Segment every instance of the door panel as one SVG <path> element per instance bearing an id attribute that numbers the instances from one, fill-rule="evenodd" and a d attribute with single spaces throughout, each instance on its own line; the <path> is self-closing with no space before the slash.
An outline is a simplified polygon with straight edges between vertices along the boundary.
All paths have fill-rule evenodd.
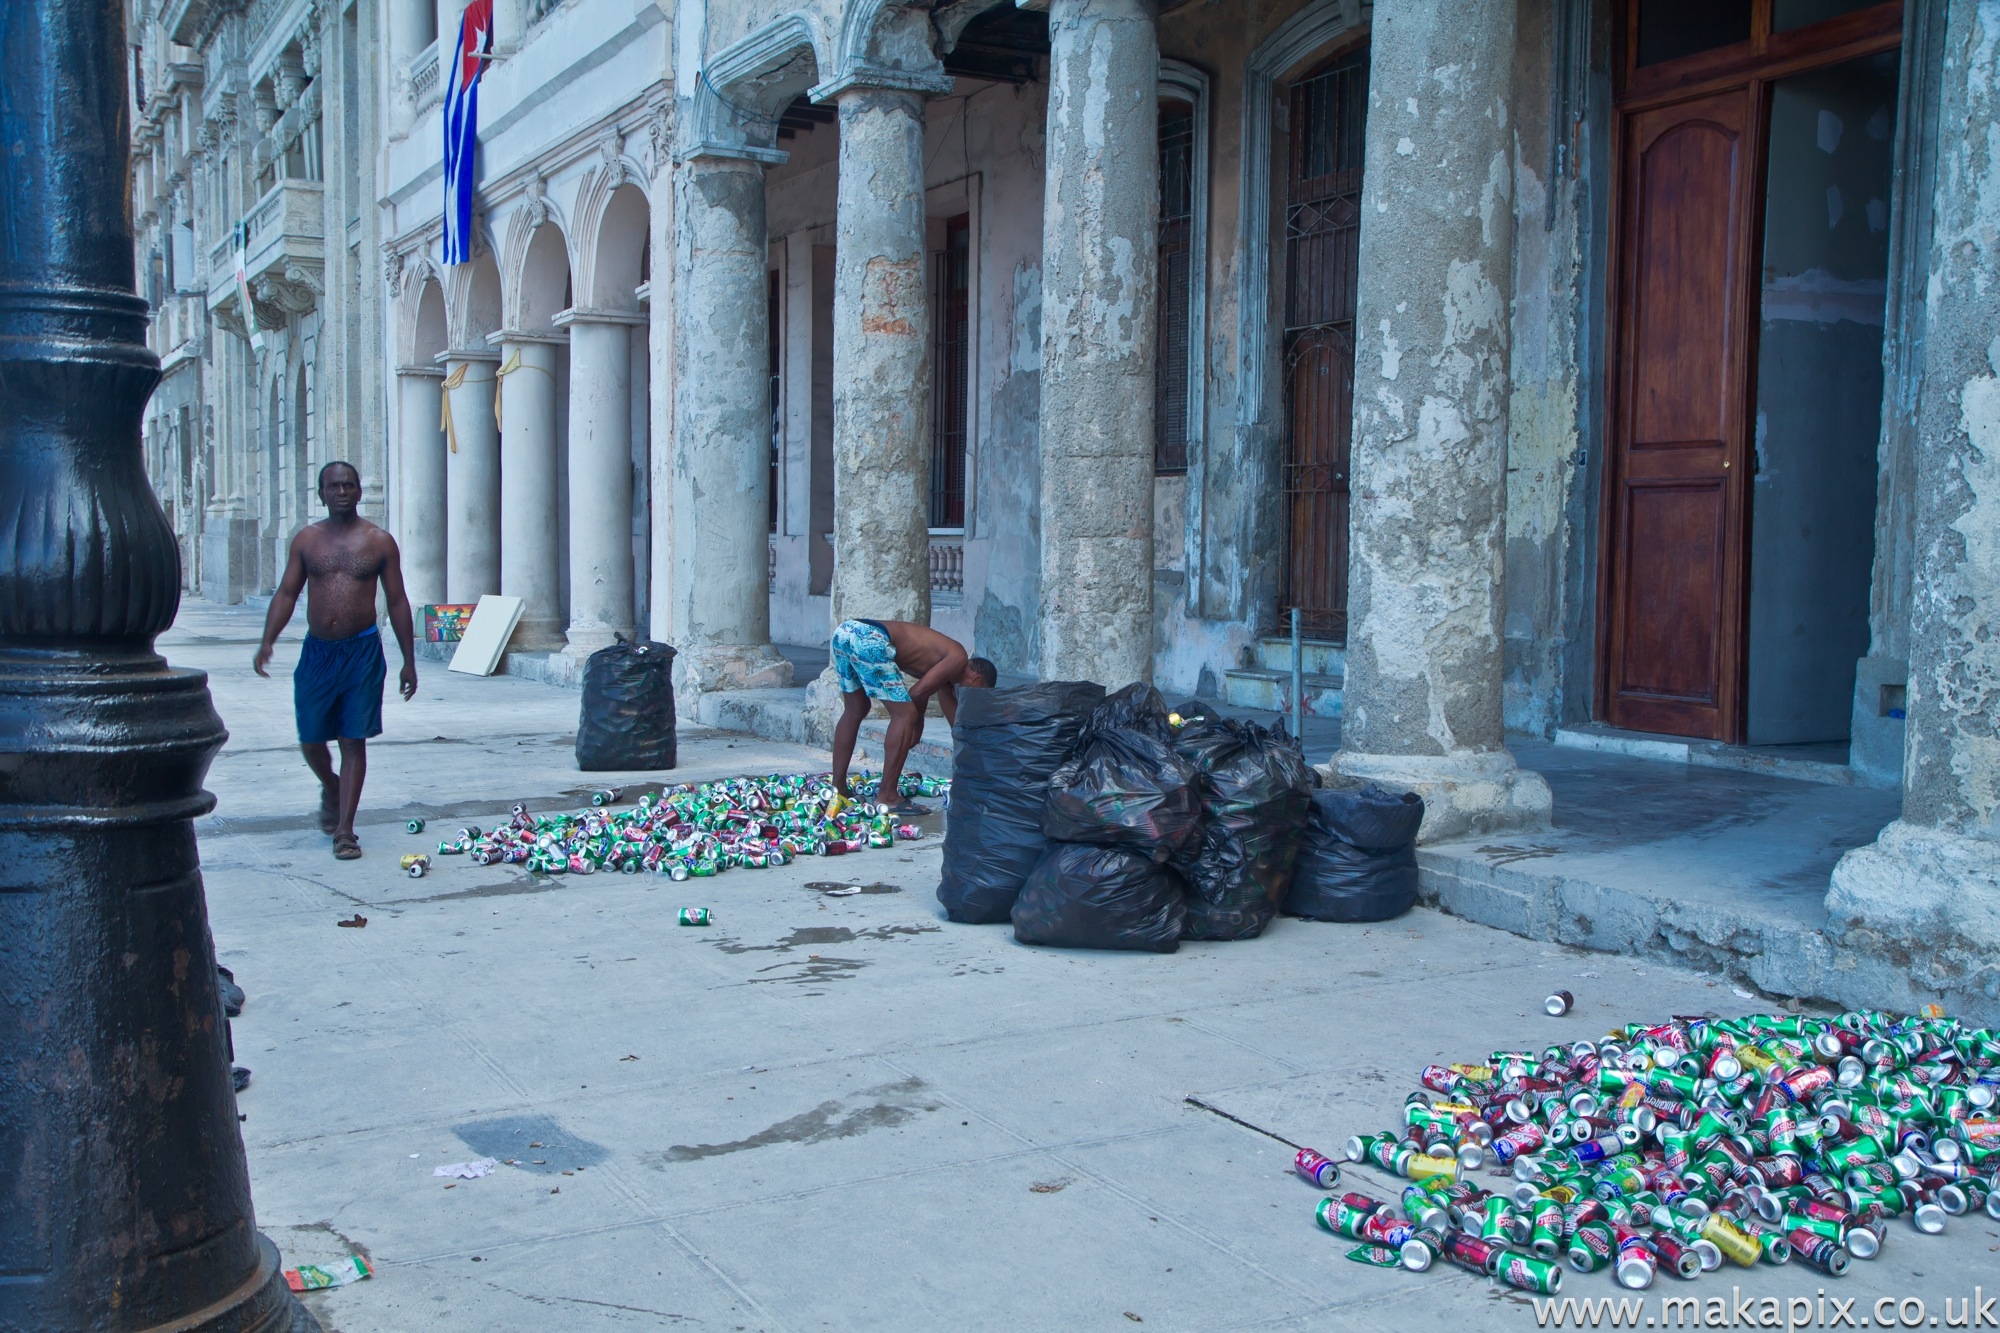
<path id="1" fill-rule="evenodd" d="M 1624 120 L 1619 221 L 1620 249 L 1612 437 L 1606 480 L 1613 530 L 1606 545 L 1605 718 L 1615 726 L 1733 741 L 1740 730 L 1744 464 L 1747 443 L 1748 315 L 1755 100 L 1748 88 L 1630 115 Z"/>

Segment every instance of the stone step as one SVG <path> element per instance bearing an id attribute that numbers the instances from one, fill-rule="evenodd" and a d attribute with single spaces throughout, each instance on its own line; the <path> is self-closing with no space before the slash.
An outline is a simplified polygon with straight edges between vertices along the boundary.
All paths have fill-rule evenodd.
<path id="1" fill-rule="evenodd" d="M 1301 645 L 1303 670 L 1307 675 L 1341 677 L 1345 671 L 1345 645 L 1321 640 L 1305 639 Z M 1258 639 L 1253 666 L 1260 669 L 1279 671 L 1289 674 L 1291 667 L 1291 643 L 1288 636 L 1271 636 Z"/>
<path id="2" fill-rule="evenodd" d="M 1223 701 L 1231 706 L 1289 713 L 1292 684 L 1290 669 L 1241 668 L 1225 672 Z M 1343 676 L 1310 673 L 1303 675 L 1304 711 L 1310 716 L 1335 719 L 1342 716 Z"/>

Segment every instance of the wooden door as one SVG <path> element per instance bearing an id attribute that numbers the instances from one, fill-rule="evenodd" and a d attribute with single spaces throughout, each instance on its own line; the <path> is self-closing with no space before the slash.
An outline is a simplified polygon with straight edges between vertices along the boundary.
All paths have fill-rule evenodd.
<path id="1" fill-rule="evenodd" d="M 1281 630 L 1294 607 L 1300 609 L 1303 632 L 1310 637 L 1345 641 L 1348 570 L 1349 469 L 1358 248 L 1369 52 L 1365 45 L 1341 54 L 1293 86 L 1286 216 L 1286 289 L 1283 350 L 1286 450 L 1283 483 L 1286 543 L 1285 581 L 1278 610 Z"/>
<path id="2" fill-rule="evenodd" d="M 1614 727 L 1734 741 L 1742 728 L 1741 679 L 1751 361 L 1757 106 L 1752 88 L 1745 87 L 1625 116 L 1616 232 L 1621 265 L 1616 278 L 1615 367 L 1606 489 L 1604 716 Z"/>

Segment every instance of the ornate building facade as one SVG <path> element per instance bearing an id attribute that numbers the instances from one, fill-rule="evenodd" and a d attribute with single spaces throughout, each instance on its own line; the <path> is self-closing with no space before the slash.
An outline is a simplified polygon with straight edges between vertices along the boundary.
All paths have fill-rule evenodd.
<path id="1" fill-rule="evenodd" d="M 384 304 L 374 169 L 381 108 L 375 7 L 350 0 L 130 0 L 134 110 L 133 190 L 142 292 L 154 305 L 152 340 L 167 372 L 147 414 L 148 463 L 181 540 L 186 587 L 227 603 L 270 588 L 279 574 L 290 534 L 313 516 L 315 470 L 330 458 L 350 458 L 371 481 L 364 512 L 383 518 L 386 441 L 380 334 Z"/>

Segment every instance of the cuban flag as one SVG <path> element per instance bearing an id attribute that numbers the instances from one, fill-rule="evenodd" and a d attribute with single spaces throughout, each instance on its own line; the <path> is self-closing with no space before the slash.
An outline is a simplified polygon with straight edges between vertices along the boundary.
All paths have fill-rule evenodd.
<path id="1" fill-rule="evenodd" d="M 443 259 L 446 264 L 464 264 L 472 260 L 472 222 L 475 185 L 473 175 L 477 137 L 476 91 L 492 48 L 493 0 L 470 0 L 463 13 L 455 56 L 446 72 L 448 81 L 444 101 L 443 180 L 444 184 Z"/>

